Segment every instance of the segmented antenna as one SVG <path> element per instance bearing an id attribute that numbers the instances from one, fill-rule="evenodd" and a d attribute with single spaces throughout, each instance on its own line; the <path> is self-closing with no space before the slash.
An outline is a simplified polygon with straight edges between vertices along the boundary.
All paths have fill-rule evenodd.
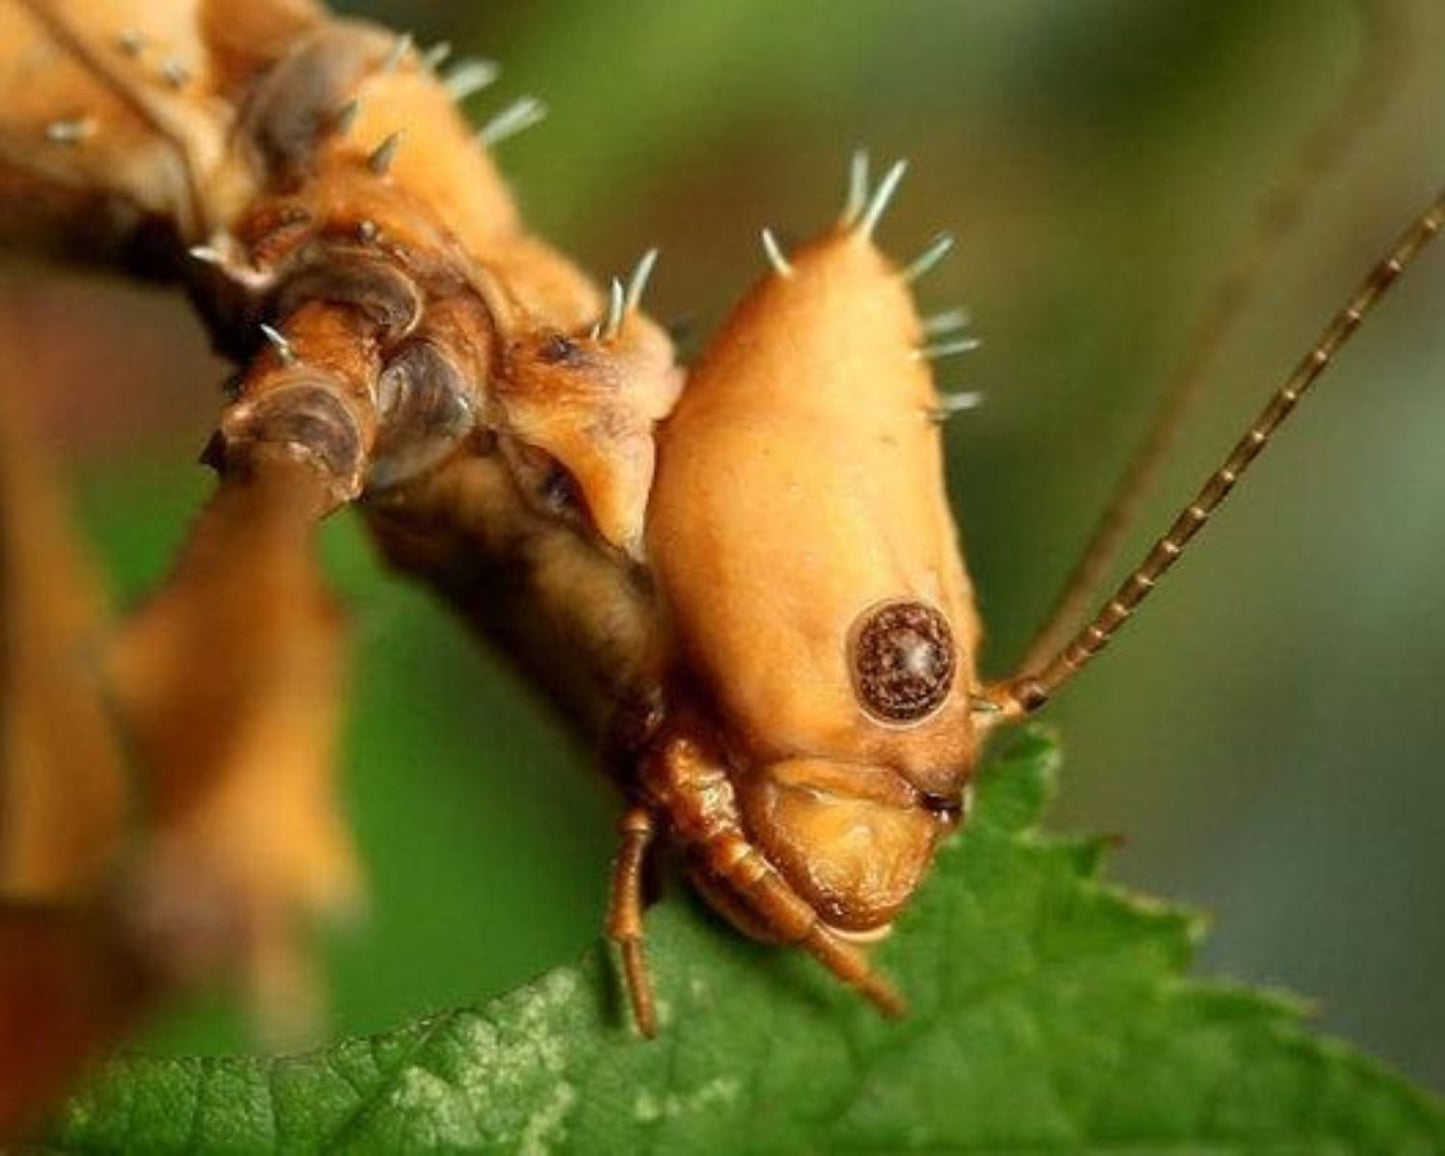
<path id="1" fill-rule="evenodd" d="M 1141 509 L 1143 500 L 1226 340 L 1252 302 L 1262 274 L 1296 230 L 1306 195 L 1318 187 L 1350 152 L 1350 146 L 1381 118 L 1391 95 L 1402 87 L 1402 76 L 1408 72 L 1409 43 L 1402 20 L 1393 3 L 1360 1 L 1357 6 L 1367 39 L 1351 87 L 1325 121 L 1304 141 L 1288 173 L 1258 206 L 1248 238 L 1213 291 L 1196 326 L 1179 369 L 1158 404 L 1153 421 L 1116 484 L 1090 538 L 1019 664 L 1024 671 L 1040 666 L 1078 626 L 1092 601 L 1099 596 L 1107 575 Z"/>
<path id="2" fill-rule="evenodd" d="M 999 688 L 1009 711 L 1027 713 L 1037 710 L 1104 648 L 1182 554 L 1309 389 L 1393 283 L 1445 226 L 1445 192 L 1443 188 L 1431 205 L 1402 235 L 1390 253 L 1373 267 L 1344 308 L 1335 314 L 1321 335 L 1227 457 L 1103 608 L 1072 640 L 1037 669 L 1027 667 Z"/>

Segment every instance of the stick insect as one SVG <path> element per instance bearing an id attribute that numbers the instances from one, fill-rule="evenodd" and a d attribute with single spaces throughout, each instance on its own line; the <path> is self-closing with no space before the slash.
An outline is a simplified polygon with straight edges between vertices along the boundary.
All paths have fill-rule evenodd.
<path id="1" fill-rule="evenodd" d="M 547 367 L 570 362 L 580 342 L 620 332 L 624 318 L 632 317 L 636 297 L 620 284 L 611 302 L 585 290 L 579 291 L 581 306 L 565 300 L 556 321 L 546 328 L 538 327 L 534 344 L 523 338 L 516 343 L 520 353 L 511 373 L 498 376 L 503 385 L 520 384 L 520 398 L 508 398 L 505 388 L 499 390 L 498 405 L 511 400 L 511 408 L 503 407 L 509 431 L 530 450 L 549 445 L 557 459 L 563 447 L 577 443 L 543 441 L 553 433 L 547 409 L 528 411 L 525 405 L 529 367 L 545 373 Z M 446 536 L 456 528 L 445 523 L 431 525 L 432 535 L 417 535 L 404 521 L 415 512 L 415 506 L 397 505 L 379 497 L 370 512 L 384 546 L 395 561 L 439 586 L 466 613 L 470 610 L 484 629 L 501 630 L 506 615 L 471 601 L 475 588 L 457 579 L 456 555 Z M 539 503 L 545 516 L 550 502 L 565 527 L 575 515 L 578 504 L 575 486 L 587 490 L 583 465 L 573 465 L 572 477 L 560 477 L 549 471 L 546 460 L 514 450 L 504 457 L 508 485 L 532 485 L 534 490 L 507 498 L 506 511 L 525 510 L 525 518 L 536 517 Z M 616 487 L 622 494 L 633 493 L 632 504 L 619 498 L 616 504 L 620 511 L 607 521 L 595 502 L 587 506 L 593 525 L 585 528 L 587 533 L 600 533 L 614 553 L 604 554 L 608 564 L 601 568 L 599 581 L 605 590 L 612 591 L 624 582 L 639 554 L 635 495 L 637 488 L 634 477 L 630 487 L 617 477 L 605 478 L 601 489 Z M 626 652 L 637 656 L 637 677 L 624 680 L 624 685 L 610 685 L 600 697 L 614 706 L 623 705 L 621 730 L 625 732 L 624 756 L 645 747 L 656 722 L 657 703 L 647 694 L 633 695 L 639 686 L 646 688 L 653 676 L 651 664 L 654 660 L 650 638 L 651 620 L 644 617 L 641 644 L 632 645 Z M 285 372 L 308 363 L 307 344 L 324 349 L 333 338 L 320 317 L 314 334 L 302 323 L 300 336 L 273 324 L 269 332 L 261 330 L 271 347 L 254 345 L 267 372 Z M 317 511 L 336 499 L 327 488 L 308 497 L 307 474 L 283 465 L 276 467 L 289 482 L 277 486 L 283 492 L 303 491 L 295 509 L 285 514 L 278 529 L 281 553 L 295 550 L 300 539 L 296 527 L 307 525 Z M 646 401 L 632 428 L 647 430 L 647 421 L 662 418 L 671 404 L 670 361 L 655 343 L 643 342 L 641 375 L 647 377 L 648 367 L 658 366 L 662 372 L 652 372 L 658 383 L 655 391 L 645 391 Z M 1030 683 L 1023 682 L 988 688 L 980 686 L 979 711 L 988 716 L 1024 710 L 1038 699 Z M 384 176 L 406 142 L 381 135 L 364 159 L 373 176 Z M 855 222 L 876 221 L 887 201 L 886 184 L 865 193 L 854 207 Z M 224 248 L 203 243 L 193 246 L 192 256 L 204 265 L 226 268 L 228 258 Z M 445 435 L 464 419 L 444 406 L 439 413 L 422 409 L 423 416 Z M 629 952 L 641 1023 L 648 1025 L 647 1006 L 635 953 Z M 328 465 L 346 462 L 349 445 L 346 439 L 344 434 L 327 442 Z M 313 424 L 324 426 L 335 414 L 328 404 L 316 398 L 316 407 L 304 414 Z M 58 145 L 84 143 L 84 125 L 71 121 L 72 128 L 56 128 L 56 135 L 77 138 L 52 142 Z M 338 126 L 359 113 L 350 113 L 345 99 L 327 105 L 327 111 L 337 116 Z M 423 501 L 434 500 L 444 511 L 450 499 L 444 487 L 421 494 Z M 260 239 L 284 246 L 286 221 L 283 214 L 272 226 L 282 236 L 277 240 L 268 233 Z M 366 223 L 379 224 L 373 217 L 362 217 L 352 222 L 357 231 L 355 239 L 366 240 Z M 626 828 L 629 849 L 637 851 L 642 828 L 634 824 Z M 622 919 L 614 929 L 628 944 L 635 944 L 631 928 Z M 787 268 L 792 258 L 773 245 L 773 258 Z M 275 144 L 284 161 L 287 138 L 280 133 Z M 393 306 L 397 295 L 382 294 L 381 306 Z M 944 799 L 943 813 L 957 807 L 954 800 Z M 545 670 L 537 670 L 535 676 L 544 680 L 554 677 Z M 631 853 L 623 858 L 624 868 L 636 862 Z M 418 469 L 424 473 L 437 462 L 425 461 Z M 529 642 L 514 643 L 519 652 L 526 652 Z M 379 310 L 382 323 L 387 323 L 392 314 Z M 422 457 L 433 448 L 423 438 Z M 237 441 L 246 442 L 244 420 Z M 389 58 L 389 52 L 376 58 L 383 66 Z M 482 299 L 496 310 L 495 300 L 483 295 Z M 398 223 L 382 234 L 402 231 Z M 404 288 L 400 310 L 405 315 L 406 305 Z M 316 353 L 311 353 L 310 363 L 323 359 Z M 248 419 L 253 415 L 241 409 L 241 418 Z M 346 475 L 346 470 L 332 469 L 333 474 Z M 407 51 L 401 51 L 399 60 L 407 60 Z M 436 402 L 438 398 L 421 398 L 422 402 Z M 892 1004 L 891 999 L 880 996 L 880 1002 Z M 634 510 L 630 522 L 624 511 Z M 363 365 L 361 375 L 372 371 Z M 352 340 L 342 333 L 342 343 Z M 999 708 L 995 713 L 986 703 Z M 174 83 L 162 73 L 166 83 Z M 612 526 L 610 535 L 603 527 Z"/>

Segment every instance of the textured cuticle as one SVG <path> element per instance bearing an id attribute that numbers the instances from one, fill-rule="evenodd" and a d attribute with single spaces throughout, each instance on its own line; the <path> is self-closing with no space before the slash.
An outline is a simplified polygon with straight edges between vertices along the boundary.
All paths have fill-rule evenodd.
<path id="1" fill-rule="evenodd" d="M 870 716 L 887 723 L 900 724 L 916 723 L 934 713 L 949 696 L 956 670 L 956 647 L 946 619 L 938 610 L 922 602 L 899 600 L 877 605 L 861 615 L 852 632 L 849 649 L 850 665 L 858 701 Z"/>

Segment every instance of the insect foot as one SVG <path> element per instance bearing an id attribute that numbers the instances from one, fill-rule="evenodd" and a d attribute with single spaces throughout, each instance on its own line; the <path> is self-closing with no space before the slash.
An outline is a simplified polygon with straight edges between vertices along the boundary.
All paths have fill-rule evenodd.
<path id="1" fill-rule="evenodd" d="M 840 225 L 788 256 L 769 244 L 769 271 L 734 311 L 693 372 L 677 408 L 661 429 L 657 477 L 648 511 L 647 552 L 673 636 L 670 716 L 641 766 L 637 795 L 685 856 L 701 892 L 734 924 L 757 939 L 799 945 L 887 1013 L 901 1012 L 902 1000 L 870 969 L 863 945 L 882 936 L 922 881 L 940 841 L 961 822 L 964 794 L 989 717 L 974 710 L 979 623 L 944 492 L 942 444 L 931 415 L 941 404 L 925 360 L 914 355 L 925 335 L 908 286 L 917 269 L 894 266 L 871 238 L 904 170 L 897 164 L 871 192 L 856 160 L 849 206 Z M 635 1007 L 647 1003 L 629 966 Z"/>

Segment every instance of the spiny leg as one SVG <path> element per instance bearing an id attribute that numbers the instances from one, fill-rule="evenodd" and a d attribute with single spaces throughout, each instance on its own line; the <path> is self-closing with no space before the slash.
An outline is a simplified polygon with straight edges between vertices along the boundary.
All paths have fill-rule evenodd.
<path id="1" fill-rule="evenodd" d="M 622 959 L 627 989 L 634 1019 L 641 1034 L 649 1039 L 655 1037 L 657 1027 L 653 987 L 644 952 L 643 903 L 642 885 L 646 855 L 654 837 L 655 829 L 651 815 L 644 807 L 633 806 L 624 813 L 618 823 L 621 842 L 614 865 L 607 921 L 607 935 L 617 945 Z"/>
<path id="2" fill-rule="evenodd" d="M 1428 208 L 1408 227 L 1385 258 L 1371 269 L 1345 306 L 1339 310 L 1281 388 L 1277 390 L 1223 463 L 1210 477 L 1098 614 L 1068 643 L 1034 667 L 1026 667 L 1008 679 L 987 689 L 987 696 L 1000 706 L 1005 718 L 1017 719 L 1040 708 L 1103 649 L 1178 559 L 1314 383 L 1391 286 L 1445 226 L 1445 193 L 1443 189 Z"/>
<path id="3" fill-rule="evenodd" d="M 312 1034 L 317 994 L 298 935 L 304 913 L 346 909 L 354 900 L 356 880 L 343 820 L 336 811 L 331 784 L 339 728 L 344 662 L 343 619 L 322 582 L 311 539 L 320 516 L 330 507 L 328 482 L 312 464 L 281 447 L 262 447 L 226 468 L 216 494 L 200 515 L 172 578 L 126 623 L 113 645 L 109 673 L 115 708 L 145 787 L 144 821 L 148 834 L 126 901 L 128 921 L 141 948 L 182 985 L 240 964 L 265 1036 L 287 1043 Z"/>
<path id="4" fill-rule="evenodd" d="M 1285 176 L 1258 206 L 1248 236 L 1212 292 L 1190 338 L 1182 363 L 1159 401 L 1151 424 L 1119 479 L 1079 559 L 1019 663 L 1020 670 L 1037 669 L 1062 646 L 1101 591 L 1101 587 L 1141 509 L 1146 494 L 1227 339 L 1254 300 L 1263 274 L 1298 228 L 1307 197 L 1328 180 L 1352 151 L 1351 146 L 1381 119 L 1393 93 L 1403 87 L 1401 58 L 1410 55 L 1403 19 L 1390 3 L 1357 3 L 1365 44 L 1351 86 L 1328 116 L 1304 141 Z"/>
<path id="5" fill-rule="evenodd" d="M 364 462 L 366 413 L 360 400 L 376 369 L 362 314 L 314 302 L 294 312 L 274 334 L 272 353 L 259 355 L 224 416 L 211 458 L 220 473 L 217 490 L 198 518 L 172 576 L 123 627 L 112 646 L 107 674 L 117 713 L 146 788 L 145 820 L 153 833 L 134 874 L 132 912 L 136 936 L 185 981 L 239 961 L 264 1034 L 287 1044 L 311 1032 L 315 996 L 301 935 L 307 914 L 349 910 L 357 892 L 356 874 L 333 786 L 344 682 L 344 621 L 322 575 L 314 539 L 321 520 L 355 492 Z"/>

